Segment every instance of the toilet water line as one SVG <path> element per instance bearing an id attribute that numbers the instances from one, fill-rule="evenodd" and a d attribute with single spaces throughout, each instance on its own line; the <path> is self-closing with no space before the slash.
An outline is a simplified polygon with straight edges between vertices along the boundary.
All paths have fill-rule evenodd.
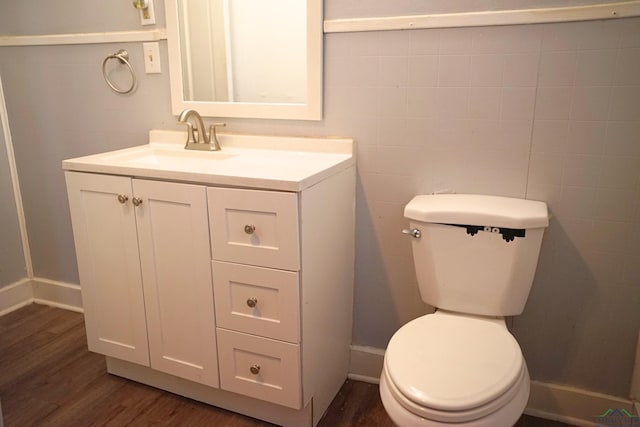
<path id="1" fill-rule="evenodd" d="M 25 268 L 28 279 L 33 279 L 34 275 L 26 224 L 22 199 L 19 183 L 18 175 L 12 141 L 4 93 L 1 75 L 0 78 L 0 122 L 3 132 L 13 189 L 16 207 L 25 263 Z"/>

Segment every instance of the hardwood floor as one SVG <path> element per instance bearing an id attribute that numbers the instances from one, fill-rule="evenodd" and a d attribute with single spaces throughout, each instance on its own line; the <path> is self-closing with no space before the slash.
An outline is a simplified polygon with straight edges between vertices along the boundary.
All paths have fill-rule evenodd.
<path id="1" fill-rule="evenodd" d="M 209 426 L 252 427 L 273 426 L 268 423 L 220 409 L 147 386 L 107 374 L 103 356 L 87 351 L 83 318 L 81 314 L 40 305 L 30 305 L 0 318 L 0 397 L 5 427 L 52 426 L 115 426 Z M 381 405 L 377 385 L 347 380 L 319 425 L 323 427 L 353 426 L 382 427 L 393 425 Z M 563 424 L 524 416 L 518 423 L 517 427 L 565 426 Z"/>

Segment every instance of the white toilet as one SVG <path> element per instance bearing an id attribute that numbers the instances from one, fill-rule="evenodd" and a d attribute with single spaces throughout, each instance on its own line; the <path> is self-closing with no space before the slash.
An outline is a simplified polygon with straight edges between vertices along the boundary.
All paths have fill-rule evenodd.
<path id="1" fill-rule="evenodd" d="M 548 226 L 548 210 L 544 202 L 493 196 L 444 194 L 416 196 L 405 208 L 405 215 L 410 221 L 410 229 L 402 231 L 412 236 L 413 254 L 420 293 L 425 302 L 437 308 L 437 312 L 412 320 L 397 331 L 388 343 L 380 383 L 382 402 L 391 419 L 399 426 L 509 427 L 513 425 L 524 411 L 529 395 L 529 376 L 519 345 L 507 329 L 504 317 L 522 313 L 534 277 L 544 229 Z"/>

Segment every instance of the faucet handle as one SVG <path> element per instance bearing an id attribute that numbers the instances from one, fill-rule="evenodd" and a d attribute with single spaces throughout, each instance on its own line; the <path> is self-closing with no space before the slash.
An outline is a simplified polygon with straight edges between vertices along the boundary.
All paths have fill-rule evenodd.
<path id="1" fill-rule="evenodd" d="M 185 146 L 185 147 L 190 144 L 196 143 L 197 142 L 195 138 L 193 125 L 189 122 L 185 122 L 180 121 L 176 122 L 179 124 L 183 124 L 187 126 L 187 140 Z"/>
<path id="2" fill-rule="evenodd" d="M 226 127 L 226 123 L 214 123 L 210 125 L 209 140 L 210 143 L 212 147 L 211 148 L 212 151 L 216 151 L 221 150 L 218 139 L 217 138 L 216 128 L 219 127 Z"/>
<path id="3" fill-rule="evenodd" d="M 210 125 L 210 134 L 212 134 L 212 135 L 216 133 L 216 130 L 214 130 L 218 127 L 226 127 L 226 123 L 214 123 Z"/>

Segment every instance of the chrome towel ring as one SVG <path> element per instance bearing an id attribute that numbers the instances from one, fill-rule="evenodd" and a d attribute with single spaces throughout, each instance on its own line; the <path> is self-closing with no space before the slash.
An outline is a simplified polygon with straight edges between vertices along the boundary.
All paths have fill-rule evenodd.
<path id="1" fill-rule="evenodd" d="M 119 49 L 116 53 L 110 55 L 105 58 L 102 64 L 102 70 L 104 79 L 111 89 L 118 93 L 125 94 L 132 92 L 135 88 L 137 84 L 137 79 L 134 71 L 131 65 L 128 60 L 129 56 L 127 51 L 123 49 Z M 120 89 L 117 87 L 110 81 L 106 71 L 106 63 L 111 59 L 118 59 L 119 62 L 126 65 L 131 73 L 132 79 L 131 86 L 127 89 Z"/>

